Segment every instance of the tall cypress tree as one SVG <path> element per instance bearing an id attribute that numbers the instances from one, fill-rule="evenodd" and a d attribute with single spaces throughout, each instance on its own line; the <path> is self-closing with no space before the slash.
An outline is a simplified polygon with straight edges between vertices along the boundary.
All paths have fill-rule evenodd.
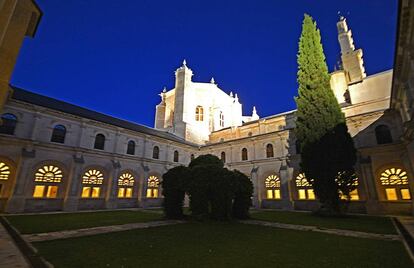
<path id="1" fill-rule="evenodd" d="M 340 208 L 340 193 L 349 196 L 349 192 L 354 188 L 355 175 L 353 167 L 356 161 L 356 153 L 351 136 L 348 132 L 344 116 L 333 92 L 330 87 L 330 78 L 321 41 L 320 32 L 311 16 L 305 14 L 302 27 L 302 31 L 299 43 L 297 80 L 299 85 L 298 95 L 295 99 L 297 106 L 295 135 L 300 142 L 301 150 L 301 168 L 308 180 L 312 185 L 315 193 L 325 210 L 331 212 L 338 212 Z"/>

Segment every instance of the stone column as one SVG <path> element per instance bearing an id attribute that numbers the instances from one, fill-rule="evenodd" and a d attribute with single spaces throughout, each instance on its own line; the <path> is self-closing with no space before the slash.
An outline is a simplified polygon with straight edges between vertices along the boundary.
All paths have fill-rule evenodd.
<path id="1" fill-rule="evenodd" d="M 146 194 L 148 186 L 147 183 L 149 172 L 149 167 L 142 163 L 142 168 L 144 172 L 143 174 L 144 174 L 142 182 L 142 188 L 141 195 L 142 193 L 141 202 L 141 207 L 146 207 L 146 198 L 147 200 Z"/>
<path id="2" fill-rule="evenodd" d="M 20 213 L 24 211 L 25 205 L 26 197 L 31 197 L 32 193 L 27 189 L 26 189 L 30 179 L 33 179 L 31 175 L 32 170 L 31 168 L 33 165 L 35 157 L 35 152 L 34 148 L 29 151 L 25 148 L 22 149 L 22 154 L 19 160 L 16 170 L 16 181 L 12 193 L 13 193 L 11 197 L 8 201 L 6 205 L 5 211 L 8 213 Z"/>
<path id="3" fill-rule="evenodd" d="M 84 161 L 82 153 L 76 153 L 73 157 L 70 173 L 68 177 L 68 189 L 67 189 L 63 207 L 63 211 L 74 211 L 78 210 L 78 206 L 80 195 L 81 184 L 83 168 Z"/>
<path id="4" fill-rule="evenodd" d="M 289 180 L 290 182 L 289 176 L 288 167 L 285 160 L 283 160 L 280 169 L 279 173 L 281 182 L 281 187 L 282 207 L 285 209 L 293 210 L 293 205 L 289 189 Z"/>
<path id="5" fill-rule="evenodd" d="M 375 178 L 372 171 L 371 162 L 371 158 L 369 157 L 365 157 L 367 158 L 360 157 L 359 164 L 360 162 L 360 168 L 362 180 L 360 178 L 360 183 L 364 183 L 364 186 L 366 190 L 366 205 L 367 213 L 370 214 L 378 214 L 381 210 L 378 197 L 377 190 L 377 185 L 375 181 Z"/>
<path id="6" fill-rule="evenodd" d="M 118 160 L 112 160 L 113 168 L 112 167 L 112 172 L 110 172 L 109 184 L 108 185 L 106 200 L 106 205 L 105 205 L 107 209 L 113 209 L 117 207 L 117 186 L 118 178 L 120 174 L 119 173 L 121 166 Z"/>
<path id="7" fill-rule="evenodd" d="M 253 196 L 253 200 L 252 200 L 254 208 L 261 208 L 261 199 L 262 199 L 261 195 L 261 191 L 259 179 L 258 172 L 259 167 L 256 167 L 254 166 L 251 171 L 251 180 L 253 184 L 254 189 Z"/>

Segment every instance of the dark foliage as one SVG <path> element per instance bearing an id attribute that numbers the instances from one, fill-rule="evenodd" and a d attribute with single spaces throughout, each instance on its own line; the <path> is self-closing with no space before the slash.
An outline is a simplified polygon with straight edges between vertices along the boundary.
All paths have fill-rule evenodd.
<path id="1" fill-rule="evenodd" d="M 179 219 L 183 217 L 183 205 L 185 194 L 186 185 L 188 184 L 189 175 L 189 171 L 187 167 L 182 166 L 178 166 L 171 169 L 166 172 L 163 176 L 162 185 L 164 198 L 163 202 L 163 206 L 166 217 L 172 219 Z"/>
<path id="2" fill-rule="evenodd" d="M 253 193 L 253 185 L 249 178 L 244 174 L 236 170 L 232 172 L 234 177 L 235 185 L 234 189 L 235 189 L 233 204 L 232 209 L 232 213 L 233 217 L 240 219 L 244 219 L 249 218 L 249 209 L 252 204 L 251 200 Z"/>

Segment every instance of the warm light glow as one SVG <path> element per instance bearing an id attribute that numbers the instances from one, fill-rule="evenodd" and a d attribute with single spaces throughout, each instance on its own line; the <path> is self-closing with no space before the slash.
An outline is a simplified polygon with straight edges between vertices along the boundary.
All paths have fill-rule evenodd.
<path id="1" fill-rule="evenodd" d="M 82 182 L 84 184 L 93 184 L 100 185 L 103 183 L 104 177 L 101 171 L 94 169 L 93 169 L 86 171 L 82 178 L 83 179 Z"/>
<path id="2" fill-rule="evenodd" d="M 411 195 L 409 189 L 405 188 L 404 188 L 400 190 L 401 194 L 401 198 L 404 200 L 411 200 Z"/>
<path id="3" fill-rule="evenodd" d="M 100 187 L 92 187 L 92 192 L 91 197 L 94 198 L 99 198 L 100 194 Z"/>
<path id="4" fill-rule="evenodd" d="M 119 188 L 118 191 L 118 198 L 123 198 L 125 193 L 125 188 Z"/>
<path id="5" fill-rule="evenodd" d="M 127 198 L 131 198 L 132 196 L 132 188 L 126 188 L 125 197 Z"/>
<path id="6" fill-rule="evenodd" d="M 148 180 L 148 187 L 158 187 L 159 185 L 159 180 L 157 176 L 150 176 Z"/>
<path id="7" fill-rule="evenodd" d="M 84 187 L 83 186 L 82 191 L 81 197 L 84 198 L 88 198 L 90 197 L 91 187 Z"/>
<path id="8" fill-rule="evenodd" d="M 47 166 L 43 166 L 43 167 L 38 169 L 38 170 L 35 174 L 35 181 L 38 182 L 46 182 L 50 183 L 57 182 L 57 183 L 61 182 L 63 176 L 62 172 L 58 167 L 51 165 Z"/>
<path id="9" fill-rule="evenodd" d="M 34 189 L 33 197 L 36 198 L 42 198 L 44 194 L 44 191 L 46 186 L 42 185 L 36 185 Z"/>
<path id="10" fill-rule="evenodd" d="M 8 180 L 11 172 L 9 166 L 2 162 L 0 162 L 0 180 Z"/>
<path id="11" fill-rule="evenodd" d="M 307 189 L 308 199 L 313 200 L 315 200 L 315 197 L 313 189 Z"/>
<path id="12" fill-rule="evenodd" d="M 56 186 L 48 186 L 46 196 L 48 198 L 56 198 L 57 196 L 58 187 Z"/>
<path id="13" fill-rule="evenodd" d="M 296 178 L 296 186 L 299 187 L 309 187 L 311 186 L 307 180 L 304 174 L 305 173 L 300 173 Z"/>
<path id="14" fill-rule="evenodd" d="M 280 180 L 278 176 L 276 175 L 271 175 L 267 177 L 265 181 L 266 188 L 280 188 Z"/>
<path id="15" fill-rule="evenodd" d="M 158 198 L 158 189 L 154 188 L 151 188 L 147 189 L 147 198 Z"/>
<path id="16" fill-rule="evenodd" d="M 306 199 L 307 199 L 306 194 L 306 190 L 304 189 L 299 189 L 298 192 L 299 199 L 303 200 Z"/>
<path id="17" fill-rule="evenodd" d="M 120 186 L 133 186 L 134 184 L 134 178 L 130 173 L 126 172 L 119 177 L 118 184 Z"/>
<path id="18" fill-rule="evenodd" d="M 394 188 L 386 188 L 385 191 L 386 192 L 386 196 L 387 200 L 393 201 L 398 200 L 397 193 L 396 194 L 396 189 Z"/>
<path id="19" fill-rule="evenodd" d="M 305 173 L 300 173 L 296 178 L 295 182 L 296 186 L 298 189 L 298 198 L 301 200 L 315 200 L 315 195 L 311 185 L 306 178 L 304 174 Z"/>
<path id="20" fill-rule="evenodd" d="M 399 168 L 390 168 L 381 173 L 380 181 L 382 185 L 407 185 L 408 183 L 408 179 L 407 172 Z"/>

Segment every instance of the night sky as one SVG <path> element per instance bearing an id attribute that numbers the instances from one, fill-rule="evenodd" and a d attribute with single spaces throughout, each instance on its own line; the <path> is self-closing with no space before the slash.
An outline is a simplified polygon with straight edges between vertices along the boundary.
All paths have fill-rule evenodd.
<path id="1" fill-rule="evenodd" d="M 174 85 L 174 72 L 181 64 L 184 58 L 194 73 L 193 81 L 208 82 L 213 76 L 221 89 L 228 93 L 232 91 L 238 93 L 245 115 L 251 115 L 252 106 L 256 105 L 258 113 L 261 117 L 295 109 L 294 97 L 297 91 L 296 76 L 297 69 L 296 56 L 302 21 L 304 13 L 308 13 L 315 19 L 320 30 L 329 69 L 333 69 L 340 56 L 336 28 L 339 10 L 347 17 L 348 24 L 352 30 L 356 47 L 363 49 L 365 68 L 368 75 L 392 68 L 396 30 L 397 0 L 349 0 L 345 1 L 299 0 L 282 1 L 256 0 L 209 1 L 105 0 L 36 0 L 44 14 L 34 39 L 27 38 L 24 42 L 12 80 L 13 85 L 97 111 L 152 127 L 155 113 L 155 105 L 160 102 L 159 94 L 165 85 L 170 90 Z"/>

